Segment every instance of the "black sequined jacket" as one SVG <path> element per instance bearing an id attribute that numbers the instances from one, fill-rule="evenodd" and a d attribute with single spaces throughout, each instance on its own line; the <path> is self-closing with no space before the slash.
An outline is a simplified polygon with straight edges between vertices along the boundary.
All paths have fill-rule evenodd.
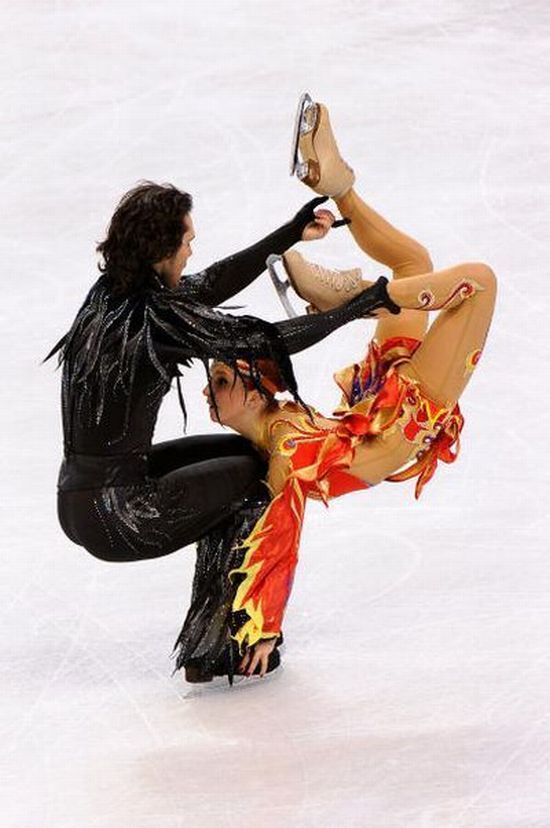
<path id="1" fill-rule="evenodd" d="M 212 265 L 199 273 L 184 276 L 176 289 L 166 288 L 152 271 L 148 285 L 138 293 L 122 297 L 113 296 L 107 275 L 102 275 L 92 287 L 70 330 L 47 357 L 57 352 L 63 365 L 62 392 L 62 409 L 65 458 L 79 457 L 79 471 L 62 466 L 59 482 L 60 490 L 89 487 L 94 471 L 86 469 L 86 456 L 127 457 L 126 474 L 133 478 L 139 475 L 140 459 L 150 447 L 161 401 L 176 376 L 183 412 L 185 408 L 179 380 L 179 365 L 188 366 L 196 357 L 207 365 L 212 357 L 234 365 L 236 359 L 276 358 L 281 366 L 290 389 L 296 393 L 296 385 L 284 337 L 275 326 L 253 317 L 224 314 L 212 309 L 246 287 L 264 270 L 267 256 L 272 253 L 281 253 L 300 240 L 303 229 L 313 216 L 311 201 L 292 220 L 252 246 Z M 120 482 L 126 472 L 116 471 Z"/>

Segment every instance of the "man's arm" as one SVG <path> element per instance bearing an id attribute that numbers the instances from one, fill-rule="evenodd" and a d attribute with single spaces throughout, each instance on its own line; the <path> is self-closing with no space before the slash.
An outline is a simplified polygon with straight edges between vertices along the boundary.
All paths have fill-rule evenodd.
<path id="1" fill-rule="evenodd" d="M 322 236 L 308 232 L 304 235 L 306 227 L 315 222 L 314 208 L 326 200 L 324 196 L 309 202 L 300 209 L 293 219 L 253 245 L 243 250 L 213 264 L 206 269 L 196 274 L 183 275 L 180 290 L 198 302 L 211 307 L 219 305 L 251 284 L 265 270 L 267 257 L 271 254 L 281 254 L 301 240 Z M 327 227 L 322 235 L 329 231 Z"/>

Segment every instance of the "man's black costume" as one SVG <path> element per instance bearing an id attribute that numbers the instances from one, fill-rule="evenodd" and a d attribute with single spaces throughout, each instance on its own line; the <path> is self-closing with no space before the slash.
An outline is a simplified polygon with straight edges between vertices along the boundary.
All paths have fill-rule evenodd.
<path id="1" fill-rule="evenodd" d="M 271 324 L 249 316 L 231 316 L 212 309 L 250 284 L 264 269 L 268 254 L 283 252 L 300 240 L 304 227 L 314 219 L 313 209 L 322 199 L 315 199 L 299 211 L 294 219 L 253 246 L 215 264 L 198 274 L 184 276 L 176 290 L 165 287 L 152 269 L 142 289 L 122 297 L 113 294 L 107 272 L 92 287 L 71 328 L 49 356 L 57 352 L 63 365 L 62 391 L 64 455 L 58 482 L 58 512 L 61 526 L 70 539 L 105 561 L 129 561 L 163 556 L 201 538 L 232 516 L 248 501 L 245 525 L 250 525 L 250 504 L 256 504 L 258 517 L 267 499 L 260 481 L 265 472 L 264 463 L 245 438 L 226 434 L 184 437 L 152 446 L 153 432 L 161 401 L 176 376 L 181 404 L 185 414 L 178 365 L 188 366 L 193 359 L 201 359 L 208 369 L 209 359 L 219 359 L 233 366 L 238 358 L 250 361 L 253 371 L 257 358 L 275 358 L 291 393 L 298 395 L 289 355 L 310 346 L 350 320 L 362 316 L 369 309 L 360 295 L 349 304 L 329 312 Z M 180 653 L 179 664 L 185 663 L 185 654 Z"/>

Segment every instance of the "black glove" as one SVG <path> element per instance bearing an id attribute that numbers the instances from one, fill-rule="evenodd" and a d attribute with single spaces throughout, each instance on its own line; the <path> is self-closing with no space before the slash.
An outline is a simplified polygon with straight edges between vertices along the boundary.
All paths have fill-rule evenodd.
<path id="1" fill-rule="evenodd" d="M 302 231 L 306 225 L 315 220 L 315 215 L 314 210 L 328 200 L 329 196 L 319 196 L 306 203 L 296 214 L 293 221 Z M 350 219 L 345 218 L 340 220 L 335 221 L 332 227 L 335 228 L 346 225 L 351 223 Z"/>

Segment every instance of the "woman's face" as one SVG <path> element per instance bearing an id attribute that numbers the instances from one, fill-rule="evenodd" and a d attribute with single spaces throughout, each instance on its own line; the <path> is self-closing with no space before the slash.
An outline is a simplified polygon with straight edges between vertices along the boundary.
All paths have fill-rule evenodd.
<path id="1" fill-rule="evenodd" d="M 210 389 L 208 385 L 203 389 L 203 393 L 207 400 L 209 406 L 210 416 L 212 420 L 239 430 L 238 426 L 243 417 L 249 412 L 249 404 L 254 398 L 254 392 L 250 391 L 246 393 L 244 384 L 239 376 L 228 366 L 223 363 L 215 362 L 211 368 L 211 384 L 215 397 L 218 413 L 218 417 L 214 407 Z"/>

